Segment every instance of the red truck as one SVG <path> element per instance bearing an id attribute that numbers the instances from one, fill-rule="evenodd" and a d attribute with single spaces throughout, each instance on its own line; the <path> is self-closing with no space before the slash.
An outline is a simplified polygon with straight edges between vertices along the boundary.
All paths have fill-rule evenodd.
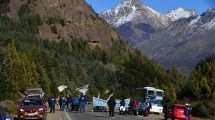
<path id="1" fill-rule="evenodd" d="M 184 105 L 178 104 L 174 104 L 171 110 L 169 110 L 167 114 L 168 114 L 168 118 L 172 119 L 173 120 L 177 119 L 180 120 L 186 120 L 185 112 L 186 108 L 186 106 Z M 190 114 L 189 119 L 190 120 L 192 120 L 192 114 Z"/>
<path id="2" fill-rule="evenodd" d="M 46 118 L 46 112 L 47 108 L 42 99 L 40 98 L 32 97 L 34 98 L 30 97 L 27 97 L 22 100 L 21 104 L 18 105 L 17 110 L 17 116 L 19 120 L 33 119 L 38 120 L 45 120 Z"/>

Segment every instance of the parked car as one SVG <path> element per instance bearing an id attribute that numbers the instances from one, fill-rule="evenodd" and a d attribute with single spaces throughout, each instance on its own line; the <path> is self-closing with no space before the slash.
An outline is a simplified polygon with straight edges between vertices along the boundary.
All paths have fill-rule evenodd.
<path id="1" fill-rule="evenodd" d="M 22 120 L 29 119 L 34 119 L 45 120 L 46 118 L 46 114 L 47 108 L 42 99 L 38 98 L 24 98 L 21 103 L 21 104 L 18 105 L 17 112 L 18 119 L 24 119 Z"/>
<path id="2" fill-rule="evenodd" d="M 169 118 L 173 120 L 177 119 L 182 120 L 186 120 L 185 112 L 186 108 L 186 106 L 184 105 L 178 104 L 174 104 L 171 110 L 168 110 L 168 111 L 167 115 L 168 113 L 167 117 L 168 116 L 167 120 Z M 192 120 L 192 114 L 190 114 L 189 119 L 190 120 Z"/>

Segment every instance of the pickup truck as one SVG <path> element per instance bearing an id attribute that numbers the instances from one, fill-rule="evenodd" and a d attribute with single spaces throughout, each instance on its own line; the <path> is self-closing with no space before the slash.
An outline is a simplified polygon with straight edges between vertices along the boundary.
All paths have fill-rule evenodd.
<path id="1" fill-rule="evenodd" d="M 17 110 L 17 114 L 18 120 L 34 119 L 37 120 L 45 120 L 46 118 L 46 114 L 47 108 L 45 104 L 44 104 L 42 99 L 38 98 L 32 98 L 26 97 L 28 98 L 24 98 L 20 104 L 18 105 Z"/>

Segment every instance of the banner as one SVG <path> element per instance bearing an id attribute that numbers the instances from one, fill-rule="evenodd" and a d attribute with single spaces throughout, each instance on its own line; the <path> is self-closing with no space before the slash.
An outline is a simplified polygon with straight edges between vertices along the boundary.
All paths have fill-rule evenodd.
<path id="1" fill-rule="evenodd" d="M 65 86 L 67 85 L 62 85 L 57 87 L 59 92 L 62 92 L 69 87 Z"/>
<path id="2" fill-rule="evenodd" d="M 93 97 L 93 107 L 98 107 L 96 106 L 101 107 L 109 107 L 107 105 L 107 101 L 109 100 L 98 99 L 100 98 Z M 125 99 L 125 108 L 127 109 L 129 107 L 130 99 Z M 120 108 L 120 101 L 122 100 L 118 99 L 116 100 L 116 104 L 115 108 L 118 109 Z"/>
<path id="3" fill-rule="evenodd" d="M 89 88 L 89 84 L 86 85 L 80 88 L 77 88 L 76 91 L 78 91 L 84 95 L 86 95 L 87 92 Z"/>
<path id="4" fill-rule="evenodd" d="M 93 107 L 107 107 L 107 100 L 99 99 L 100 98 L 93 97 Z"/>

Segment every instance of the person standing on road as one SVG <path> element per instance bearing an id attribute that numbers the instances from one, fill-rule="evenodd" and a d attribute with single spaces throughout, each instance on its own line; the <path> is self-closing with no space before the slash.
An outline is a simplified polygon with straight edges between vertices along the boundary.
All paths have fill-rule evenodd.
<path id="1" fill-rule="evenodd" d="M 55 109 L 56 99 L 53 95 L 52 97 L 49 97 L 48 101 L 50 109 L 50 113 L 55 113 Z"/>
<path id="2" fill-rule="evenodd" d="M 79 109 L 80 104 L 79 100 L 79 96 L 76 96 L 72 98 L 72 103 L 73 103 L 72 107 L 73 105 L 72 110 L 74 111 L 78 111 Z"/>
<path id="3" fill-rule="evenodd" d="M 61 112 L 62 106 L 62 98 L 61 95 L 58 101 L 60 109 Z"/>
<path id="4" fill-rule="evenodd" d="M 125 104 L 126 104 L 125 101 L 124 97 L 122 97 L 120 103 L 120 115 L 123 114 L 125 114 L 125 109 L 126 111 Z"/>
<path id="5" fill-rule="evenodd" d="M 72 98 L 74 97 L 70 96 L 67 98 L 67 108 L 69 112 L 72 111 L 73 102 Z"/>
<path id="6" fill-rule="evenodd" d="M 185 104 L 185 112 L 186 120 L 190 120 L 190 116 L 192 111 L 192 106 L 189 104 Z"/>
<path id="7" fill-rule="evenodd" d="M 111 96 L 107 103 L 109 108 L 109 116 L 112 117 L 114 116 L 114 112 L 116 104 L 114 96 Z"/>
<path id="8" fill-rule="evenodd" d="M 60 110 L 63 111 L 65 110 L 66 103 L 67 101 L 66 97 L 61 97 L 59 101 L 60 106 Z"/>
<path id="9" fill-rule="evenodd" d="M 85 112 L 87 102 L 87 98 L 86 95 L 81 94 L 79 101 L 80 105 L 80 112 Z"/>

